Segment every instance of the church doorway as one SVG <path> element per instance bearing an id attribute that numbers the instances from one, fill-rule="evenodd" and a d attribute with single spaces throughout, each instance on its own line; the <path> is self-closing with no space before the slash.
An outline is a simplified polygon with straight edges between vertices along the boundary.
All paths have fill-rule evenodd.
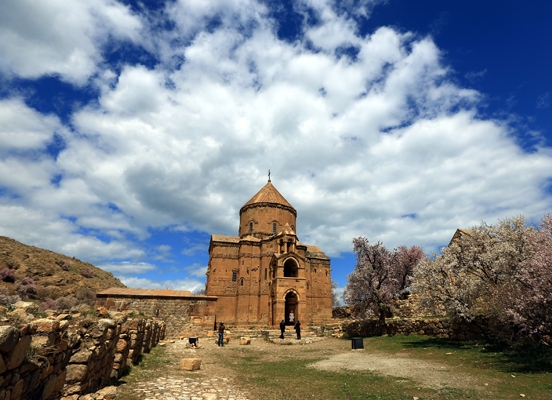
<path id="1" fill-rule="evenodd" d="M 297 315 L 298 307 L 298 299 L 296 293 L 291 291 L 286 294 L 285 301 L 285 321 L 286 325 L 294 325 L 298 318 L 298 313 Z"/>

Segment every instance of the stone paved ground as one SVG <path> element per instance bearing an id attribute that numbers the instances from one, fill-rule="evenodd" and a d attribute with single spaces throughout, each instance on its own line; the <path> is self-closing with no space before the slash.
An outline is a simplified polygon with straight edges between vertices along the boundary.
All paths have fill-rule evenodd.
<path id="1" fill-rule="evenodd" d="M 130 383 L 118 386 L 118 399 L 123 400 L 212 400 L 252 400 L 246 393 L 235 385 L 231 372 L 217 367 L 213 352 L 224 351 L 226 348 L 219 348 L 212 339 L 201 339 L 200 349 L 187 349 L 185 340 L 178 340 L 173 343 L 167 341 L 165 357 L 166 362 L 152 369 L 141 370 L 136 366 L 129 376 L 121 379 Z M 202 358 L 202 364 L 200 371 L 183 371 L 179 369 L 179 363 L 182 358 Z M 235 342 L 230 346 L 238 346 Z"/>
<path id="2" fill-rule="evenodd" d="M 142 398 L 146 400 L 160 399 L 171 400 L 206 400 L 210 399 L 231 400 L 248 400 L 247 396 L 234 387 L 231 379 L 225 378 L 168 378 L 161 377 L 147 382 L 140 382 L 132 390 Z"/>

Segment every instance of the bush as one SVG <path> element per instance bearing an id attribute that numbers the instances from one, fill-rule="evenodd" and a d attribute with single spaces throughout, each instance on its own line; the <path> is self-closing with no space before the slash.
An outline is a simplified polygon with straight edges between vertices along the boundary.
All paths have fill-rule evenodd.
<path id="1" fill-rule="evenodd" d="M 71 266 L 70 263 L 64 260 L 57 260 L 55 263 L 63 269 L 63 270 L 68 271 L 69 271 Z"/>
<path id="2" fill-rule="evenodd" d="M 0 280 L 5 281 L 3 282 L 8 282 L 12 283 L 15 282 L 16 278 L 15 270 L 7 268 L 5 268 L 0 271 Z"/>
<path id="3" fill-rule="evenodd" d="M 81 275 L 87 278 L 93 278 L 94 276 L 94 271 L 88 268 L 85 268 L 80 270 Z"/>
<path id="4" fill-rule="evenodd" d="M 50 298 L 46 298 L 39 306 L 39 308 L 41 311 L 52 310 L 56 310 L 57 306 L 57 302 L 54 300 Z"/>
<path id="5" fill-rule="evenodd" d="M 75 296 L 79 303 L 80 304 L 85 304 L 90 306 L 94 306 L 96 299 L 96 297 L 93 291 L 89 288 L 82 288 L 75 293 Z"/>
<path id="6" fill-rule="evenodd" d="M 0 305 L 7 306 L 11 306 L 9 305 L 14 304 L 17 302 L 21 300 L 21 298 L 17 295 L 10 295 L 8 290 L 4 287 L 0 287 Z"/>
<path id="7" fill-rule="evenodd" d="M 32 278 L 28 277 L 24 277 L 21 281 L 17 283 L 15 288 L 16 290 L 22 298 L 27 298 L 25 297 L 36 295 L 37 291 L 37 287 L 35 283 Z"/>
<path id="8" fill-rule="evenodd" d="M 56 309 L 59 310 L 69 310 L 77 304 L 77 299 L 73 297 L 61 297 L 57 299 L 56 304 Z"/>

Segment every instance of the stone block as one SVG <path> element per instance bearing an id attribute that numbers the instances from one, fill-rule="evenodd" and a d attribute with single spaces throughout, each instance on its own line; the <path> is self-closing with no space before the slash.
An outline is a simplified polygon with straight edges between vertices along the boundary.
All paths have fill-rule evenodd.
<path id="1" fill-rule="evenodd" d="M 19 380 L 19 381 L 15 383 L 11 391 L 11 399 L 20 399 L 22 396 L 25 382 L 23 380 Z"/>
<path id="2" fill-rule="evenodd" d="M 0 352 L 5 353 L 9 353 L 15 346 L 18 343 L 20 335 L 20 331 L 16 328 L 7 324 L 6 326 L 0 326 Z"/>
<path id="3" fill-rule="evenodd" d="M 192 371 L 199 370 L 201 365 L 201 358 L 184 358 L 186 359 L 181 359 L 180 364 L 180 368 L 181 370 Z"/>
<path id="4" fill-rule="evenodd" d="M 32 322 L 32 323 L 36 328 L 36 332 L 40 333 L 44 333 L 57 332 L 59 329 L 60 324 L 58 320 L 47 319 L 45 318 L 43 319 L 37 319 Z"/>
<path id="5" fill-rule="evenodd" d="M 105 400 L 113 400 L 117 399 L 117 388 L 114 386 L 107 386 L 97 392 L 96 393 L 97 398 Z"/>
<path id="6" fill-rule="evenodd" d="M 126 340 L 119 340 L 116 345 L 116 350 L 118 353 L 122 353 L 128 348 L 128 344 Z"/>
<path id="7" fill-rule="evenodd" d="M 83 349 L 72 356 L 69 362 L 72 364 L 87 364 L 95 353 L 94 352 L 87 349 Z"/>
<path id="8" fill-rule="evenodd" d="M 70 384 L 78 382 L 81 382 L 88 372 L 88 366 L 81 364 L 69 364 L 66 369 L 67 372 L 66 381 L 69 385 Z"/>
<path id="9" fill-rule="evenodd" d="M 31 336 L 23 336 L 8 355 L 7 354 L 6 361 L 6 366 L 8 370 L 16 368 L 22 363 L 25 357 L 26 353 L 30 346 L 32 341 Z"/>

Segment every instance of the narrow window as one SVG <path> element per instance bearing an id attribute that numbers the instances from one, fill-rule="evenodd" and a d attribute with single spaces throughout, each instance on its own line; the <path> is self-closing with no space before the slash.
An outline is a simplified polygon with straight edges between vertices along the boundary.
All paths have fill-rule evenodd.
<path id="1" fill-rule="evenodd" d="M 267 280 L 268 274 L 268 270 L 266 267 L 264 270 L 264 279 Z"/>
<path id="2" fill-rule="evenodd" d="M 306 289 L 308 290 L 310 286 L 308 281 L 306 284 Z"/>
<path id="3" fill-rule="evenodd" d="M 277 224 L 275 223 L 273 223 L 273 234 L 276 234 L 277 232 Z"/>
<path id="4" fill-rule="evenodd" d="M 253 222 L 250 222 L 249 227 L 249 231 L 250 233 L 253 232 Z"/>
<path id="5" fill-rule="evenodd" d="M 232 272 L 232 282 L 236 282 L 237 280 L 237 274 L 236 272 Z"/>
<path id="6" fill-rule="evenodd" d="M 241 278 L 240 281 L 240 285 L 243 286 L 244 286 L 244 278 Z"/>

